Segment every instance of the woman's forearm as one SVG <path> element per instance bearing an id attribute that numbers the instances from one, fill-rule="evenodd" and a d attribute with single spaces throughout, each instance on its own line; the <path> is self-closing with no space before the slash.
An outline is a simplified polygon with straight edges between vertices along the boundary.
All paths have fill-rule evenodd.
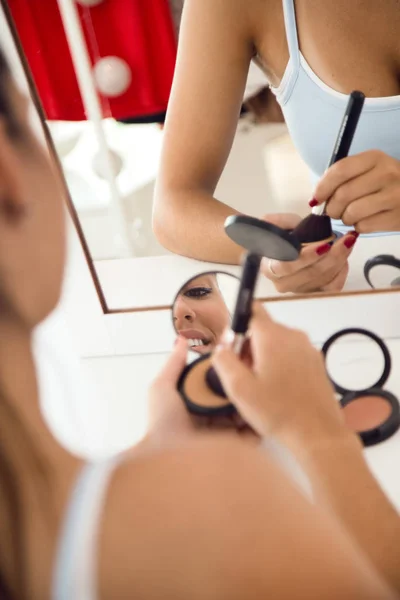
<path id="1" fill-rule="evenodd" d="M 218 262 L 228 264 L 239 264 L 244 250 L 229 239 L 224 230 L 224 224 L 227 217 L 238 212 L 214 198 L 209 194 L 199 191 L 187 191 L 165 192 L 159 189 L 156 194 L 153 218 L 153 230 L 159 242 L 166 248 L 172 252 L 192 258 L 209 262 Z"/>
<path id="2" fill-rule="evenodd" d="M 400 593 L 400 516 L 385 495 L 369 469 L 362 452 L 361 444 L 355 436 L 346 433 L 341 440 L 327 439 L 322 443 L 317 443 L 309 450 L 298 453 L 302 465 L 310 480 L 316 501 L 328 507 L 340 520 L 392 587 Z"/>

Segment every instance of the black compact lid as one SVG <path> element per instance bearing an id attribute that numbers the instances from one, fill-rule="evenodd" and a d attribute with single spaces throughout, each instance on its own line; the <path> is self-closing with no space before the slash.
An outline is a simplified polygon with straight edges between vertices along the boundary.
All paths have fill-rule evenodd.
<path id="1" fill-rule="evenodd" d="M 336 341 L 345 336 L 356 334 L 365 336 L 377 344 L 383 355 L 384 361 L 384 368 L 381 375 L 375 384 L 364 389 L 354 392 L 354 390 L 349 390 L 340 385 L 327 373 L 336 391 L 342 395 L 352 395 L 357 394 L 357 396 L 363 393 L 367 394 L 371 388 L 381 388 L 386 382 L 390 374 L 391 368 L 391 357 L 388 349 L 385 343 L 380 337 L 368 330 L 361 328 L 348 328 L 340 331 L 330 337 L 324 344 L 322 348 L 322 352 L 326 360 L 327 355 L 329 350 Z"/>
<path id="2" fill-rule="evenodd" d="M 295 260 L 299 257 L 301 246 L 299 241 L 287 231 L 270 223 L 252 217 L 240 215 L 234 215 L 227 218 L 225 222 L 225 230 L 227 234 L 234 242 L 253 253 L 272 259 L 283 261 L 291 261 Z"/>
<path id="3" fill-rule="evenodd" d="M 400 259 L 399 259 L 392 255 L 378 255 L 366 261 L 364 268 L 364 276 L 371 288 L 375 288 L 371 280 L 371 271 L 375 268 L 382 266 L 388 266 L 396 268 L 399 270 L 399 277 L 395 278 L 391 283 L 392 287 L 400 286 Z"/>

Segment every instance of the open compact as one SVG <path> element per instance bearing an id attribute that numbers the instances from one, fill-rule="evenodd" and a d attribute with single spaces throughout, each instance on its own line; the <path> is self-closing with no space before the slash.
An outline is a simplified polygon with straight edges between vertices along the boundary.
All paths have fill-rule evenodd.
<path id="1" fill-rule="evenodd" d="M 400 424 L 400 405 L 396 396 L 383 388 L 389 377 L 391 370 L 391 357 L 387 346 L 379 336 L 367 330 L 359 328 L 350 328 L 339 331 L 328 339 L 322 348 L 329 377 L 335 389 L 339 396 L 345 420 L 348 427 L 360 436 L 364 446 L 371 446 L 385 441 L 398 431 Z M 363 361 L 367 362 L 365 368 L 361 369 L 360 366 Z"/>
<path id="2" fill-rule="evenodd" d="M 311 243 L 333 243 L 343 235 L 332 230 L 330 217 L 318 217 L 325 220 L 325 224 L 319 229 L 310 232 L 308 227 L 309 217 L 302 221 L 295 230 L 285 230 L 270 223 L 256 218 L 243 215 L 234 215 L 227 218 L 225 222 L 225 232 L 232 241 L 251 252 L 267 258 L 282 261 L 295 261 L 299 256 L 301 249 Z"/>
<path id="3" fill-rule="evenodd" d="M 399 259 L 392 255 L 378 255 L 366 261 L 364 268 L 364 277 L 372 289 L 384 289 L 390 287 L 395 287 L 400 286 L 400 259 Z"/>

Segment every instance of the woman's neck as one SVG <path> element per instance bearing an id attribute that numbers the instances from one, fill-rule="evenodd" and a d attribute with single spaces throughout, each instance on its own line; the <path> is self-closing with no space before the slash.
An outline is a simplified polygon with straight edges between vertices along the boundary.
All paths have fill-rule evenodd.
<path id="1" fill-rule="evenodd" d="M 21 582 L 21 568 L 26 582 L 32 591 L 29 597 L 46 597 L 58 531 L 71 488 L 81 463 L 61 447 L 53 437 L 43 419 L 40 408 L 34 361 L 31 349 L 31 333 L 18 324 L 0 319 L 0 569 L 13 588 Z M 16 552 L 10 552 L 10 548 L 14 548 Z"/>

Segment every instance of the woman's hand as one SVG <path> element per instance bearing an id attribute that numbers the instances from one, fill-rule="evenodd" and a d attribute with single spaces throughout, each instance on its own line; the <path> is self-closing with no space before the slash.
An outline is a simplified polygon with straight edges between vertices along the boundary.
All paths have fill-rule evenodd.
<path id="1" fill-rule="evenodd" d="M 187 340 L 178 336 L 174 349 L 161 372 L 154 381 L 149 391 L 148 414 L 148 427 L 147 440 L 157 441 L 163 441 L 167 439 L 177 439 L 213 430 L 228 432 L 243 436 L 247 435 L 254 439 L 254 434 L 238 414 L 228 418 L 197 417 L 190 414 L 177 390 L 178 379 L 186 365 L 187 351 Z"/>
<path id="2" fill-rule="evenodd" d="M 321 243 L 311 244 L 302 250 L 299 259 L 295 261 L 285 262 L 263 259 L 261 267 L 261 271 L 274 285 L 278 292 L 283 293 L 293 292 L 298 293 L 306 293 L 318 291 L 329 292 L 334 292 L 342 290 L 346 281 L 349 269 L 348 260 L 357 238 L 356 232 L 348 234 L 332 245 Z M 285 215 L 276 214 L 264 216 L 265 220 L 285 229 L 293 229 L 302 219 L 296 215 L 289 214 Z"/>
<path id="3" fill-rule="evenodd" d="M 327 202 L 327 214 L 333 218 L 340 219 L 347 225 L 354 226 L 359 233 L 366 233 L 386 231 L 400 231 L 400 162 L 378 150 L 371 150 L 341 160 L 330 167 L 320 181 L 315 191 L 315 200 L 313 204 Z"/>
<path id="4" fill-rule="evenodd" d="M 321 352 L 314 348 L 305 334 L 288 328 L 273 321 L 260 304 L 255 302 L 250 330 L 253 364 L 251 368 L 243 364 L 230 349 L 218 349 L 214 357 L 214 365 L 230 400 L 235 404 L 243 418 L 261 436 L 272 434 L 291 447 L 316 443 L 330 437 L 349 433 L 345 425 L 342 414 L 327 376 Z"/>

